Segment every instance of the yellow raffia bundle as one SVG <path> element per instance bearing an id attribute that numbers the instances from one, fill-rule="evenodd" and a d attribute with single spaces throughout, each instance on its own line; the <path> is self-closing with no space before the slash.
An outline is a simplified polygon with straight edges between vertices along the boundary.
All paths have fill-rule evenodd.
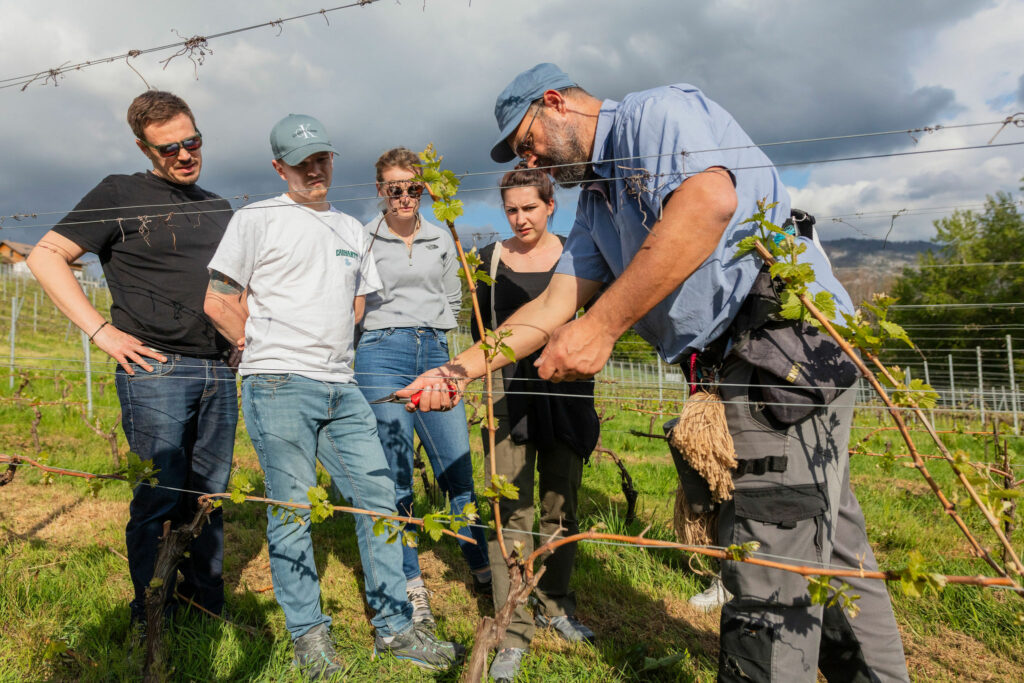
<path id="1" fill-rule="evenodd" d="M 677 489 L 674 509 L 673 524 L 676 535 L 680 543 L 693 546 L 708 546 L 717 544 L 717 533 L 718 515 L 717 511 L 713 512 L 698 513 L 693 511 L 688 502 L 684 489 L 681 484 Z"/>
<path id="2" fill-rule="evenodd" d="M 731 470 L 736 467 L 735 447 L 727 426 L 724 407 L 717 393 L 700 390 L 691 395 L 685 403 L 678 422 L 669 436 L 670 443 L 681 452 L 684 458 L 693 469 L 708 482 L 712 500 L 719 503 L 732 497 L 733 485 Z M 684 490 L 681 484 L 677 490 L 674 514 L 674 527 L 681 542 L 693 545 L 710 545 L 716 543 L 717 513 L 695 513 L 688 504 Z"/>

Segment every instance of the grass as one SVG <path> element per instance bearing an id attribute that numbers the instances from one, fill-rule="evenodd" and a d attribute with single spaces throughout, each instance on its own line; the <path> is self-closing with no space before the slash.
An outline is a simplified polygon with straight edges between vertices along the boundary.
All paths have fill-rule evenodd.
<path id="1" fill-rule="evenodd" d="M 124 484 L 108 484 L 93 498 L 81 481 L 57 477 L 51 484 L 32 469 L 21 468 L 11 484 L 0 489 L 0 681 L 136 680 L 144 652 L 129 632 L 127 605 L 131 590 L 123 554 L 129 492 Z M 598 633 L 598 647 L 567 645 L 540 631 L 525 665 L 522 680 L 577 682 L 642 680 L 711 681 L 716 676 L 718 616 L 691 611 L 685 599 L 706 587 L 706 579 L 691 572 L 686 555 L 587 542 L 580 547 L 574 581 L 581 618 Z M 232 621 L 258 629 L 256 637 L 222 622 L 188 616 L 176 621 L 167 635 L 167 650 L 175 681 L 297 681 L 282 614 L 272 595 L 265 537 L 265 509 L 254 503 L 225 506 L 227 603 Z M 1019 620 L 1024 602 L 1004 591 L 952 586 L 940 594 L 913 599 L 890 587 L 914 680 L 1024 680 L 1024 629 Z M 855 454 L 851 461 L 852 480 L 867 518 L 869 534 L 883 568 L 902 568 L 911 549 L 923 552 L 931 570 L 945 573 L 990 574 L 981 562 L 968 556 L 967 546 L 915 471 L 884 459 Z M 649 431 L 650 417 L 626 410 L 623 401 L 606 400 L 603 444 L 620 454 L 641 494 L 635 523 L 627 526 L 618 470 L 608 457 L 596 457 L 585 470 L 581 496 L 581 525 L 637 535 L 650 525 L 649 537 L 670 539 L 675 474 L 664 442 L 631 435 L 629 430 Z M 434 676 L 388 657 L 371 661 L 372 634 L 362 596 L 362 578 L 351 517 L 340 515 L 314 528 L 317 567 L 321 577 L 323 610 L 334 618 L 333 633 L 354 681 L 455 681 L 457 672 Z M 68 400 L 84 401 L 80 341 L 48 304 L 31 334 L 31 288 L 17 341 L 17 365 L 30 380 L 21 395 L 41 400 L 59 400 L 70 381 Z M 470 647 L 478 616 L 493 612 L 489 603 L 469 595 L 469 574 L 453 541 L 422 539 L 421 560 L 442 635 Z M 96 472 L 114 470 L 108 445 L 82 422 L 78 406 L 43 406 L 39 433 L 41 454 L 52 464 Z M 0 401 L 0 453 L 31 455 L 37 451 L 30 428 L 33 412 L 24 402 Z M 109 360 L 94 348 L 94 395 L 98 420 L 108 430 L 118 413 Z M 974 460 L 992 459 L 990 441 L 954 434 L 946 439 L 951 448 L 968 451 Z M 258 473 L 258 464 L 242 425 L 236 439 L 235 466 Z M 882 431 L 864 445 L 867 451 L 900 450 L 895 433 Z M 976 509 L 965 509 L 965 519 L 991 549 L 995 542 Z M 949 496 L 957 490 L 944 462 L 930 461 L 928 465 Z M 859 413 L 855 439 L 880 424 L 876 411 Z M 482 489 L 479 433 L 473 430 L 474 460 Z M 1018 471 L 1023 468 L 1020 439 L 1009 439 Z M 0 397 L 10 397 L 6 374 L 0 372 Z M 426 494 L 418 489 L 420 510 L 426 509 Z M 638 399 L 637 404 L 652 409 L 653 399 Z M 936 449 L 918 438 L 922 452 Z M 127 448 L 118 428 L 122 455 Z"/>

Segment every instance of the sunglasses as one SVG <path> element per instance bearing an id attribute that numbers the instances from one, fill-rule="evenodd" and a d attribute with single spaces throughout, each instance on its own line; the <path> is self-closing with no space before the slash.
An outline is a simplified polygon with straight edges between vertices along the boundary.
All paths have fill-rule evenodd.
<path id="1" fill-rule="evenodd" d="M 158 155 L 162 157 L 174 157 L 178 155 L 182 147 L 187 151 L 191 153 L 199 150 L 202 146 L 202 134 L 197 130 L 195 135 L 184 140 L 180 141 L 157 145 L 152 144 L 145 140 L 140 140 L 147 146 L 155 150 Z"/>
<path id="2" fill-rule="evenodd" d="M 525 161 L 525 157 L 533 150 L 533 139 L 530 132 L 533 124 L 541 107 L 536 107 L 521 141 L 514 144 L 512 148 L 515 155 Z"/>
<path id="3" fill-rule="evenodd" d="M 425 189 L 423 183 L 412 183 L 407 185 L 389 184 L 385 187 L 385 193 L 389 198 L 396 199 L 406 195 L 413 199 L 418 199 L 423 193 Z"/>

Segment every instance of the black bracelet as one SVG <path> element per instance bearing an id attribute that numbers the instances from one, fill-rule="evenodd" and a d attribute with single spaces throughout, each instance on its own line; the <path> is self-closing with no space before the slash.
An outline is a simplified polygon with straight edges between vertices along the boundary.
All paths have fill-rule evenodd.
<path id="1" fill-rule="evenodd" d="M 93 339 L 106 325 L 110 324 L 109 321 L 104 321 L 94 332 L 91 336 L 88 337 L 88 342 L 92 342 Z"/>

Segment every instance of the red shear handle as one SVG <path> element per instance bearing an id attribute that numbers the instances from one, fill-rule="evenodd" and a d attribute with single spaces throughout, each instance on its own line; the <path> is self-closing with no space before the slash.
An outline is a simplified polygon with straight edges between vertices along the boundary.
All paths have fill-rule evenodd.
<path id="1" fill-rule="evenodd" d="M 449 400 L 455 401 L 458 397 L 458 390 L 456 385 L 449 381 L 445 381 L 448 389 Z M 419 390 L 411 395 L 409 398 L 409 405 L 417 408 L 422 396 L 424 390 Z"/>

